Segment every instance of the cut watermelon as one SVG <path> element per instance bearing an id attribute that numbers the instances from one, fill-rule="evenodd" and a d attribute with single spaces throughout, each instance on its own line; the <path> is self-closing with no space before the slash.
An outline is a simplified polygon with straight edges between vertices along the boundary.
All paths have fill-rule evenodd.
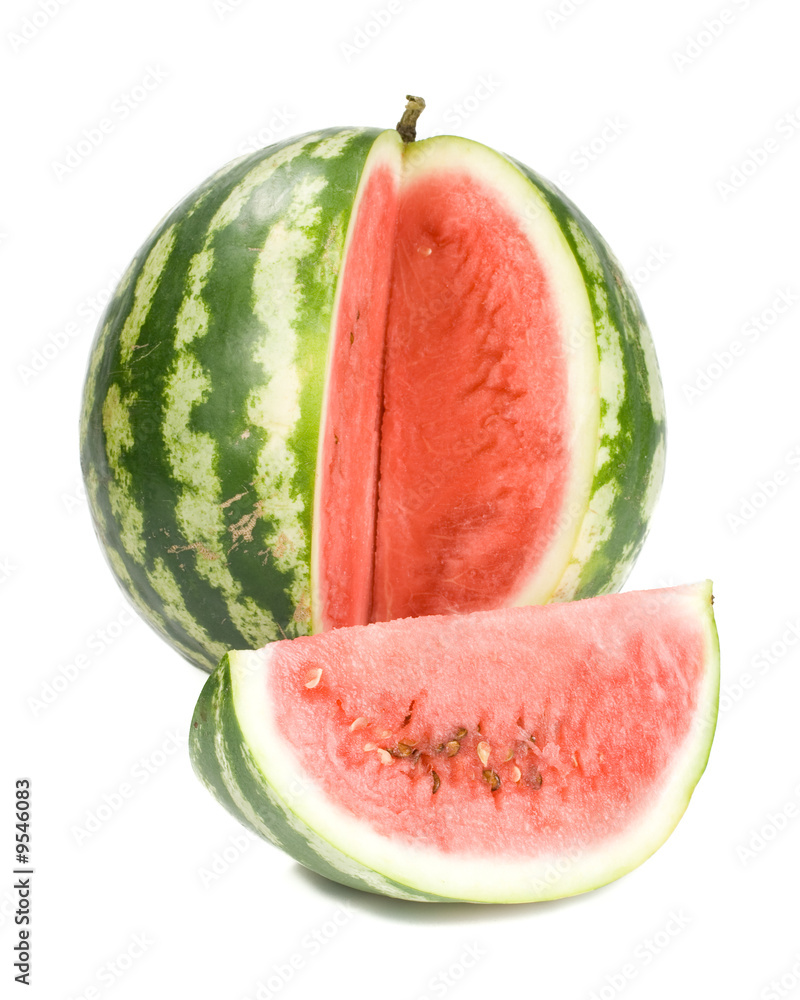
<path id="1" fill-rule="evenodd" d="M 408 619 L 334 630 L 326 634 L 270 644 L 262 650 L 228 654 L 206 684 L 195 711 L 190 743 L 194 768 L 212 793 L 245 824 L 319 873 L 350 886 L 409 899 L 520 902 L 572 895 L 604 884 L 635 868 L 667 838 L 685 809 L 708 758 L 716 717 L 720 665 L 709 582 L 691 586 L 600 597 L 565 604 Z"/>
<path id="2" fill-rule="evenodd" d="M 102 322 L 90 361 L 82 419 L 82 461 L 92 515 L 115 576 L 149 623 L 191 661 L 211 671 L 226 650 L 372 621 L 584 598 L 619 589 L 639 552 L 661 484 L 664 458 L 664 399 L 653 346 L 636 294 L 600 234 L 570 201 L 530 169 L 479 143 L 448 135 L 405 144 L 395 130 L 338 128 L 293 138 L 228 165 L 193 192 L 155 230 L 127 271 Z"/>

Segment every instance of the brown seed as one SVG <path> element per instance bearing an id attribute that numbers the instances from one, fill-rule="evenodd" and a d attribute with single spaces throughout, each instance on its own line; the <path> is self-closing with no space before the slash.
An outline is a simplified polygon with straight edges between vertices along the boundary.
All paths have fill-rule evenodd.
<path id="1" fill-rule="evenodd" d="M 349 729 L 351 732 L 363 728 L 368 725 L 368 720 L 364 717 L 358 717 L 350 724 Z"/>
<path id="2" fill-rule="evenodd" d="M 487 765 L 491 750 L 490 746 L 487 741 L 482 741 L 477 744 L 476 750 L 483 765 Z"/>
<path id="3" fill-rule="evenodd" d="M 485 769 L 482 773 L 482 777 L 489 784 L 490 791 L 495 792 L 500 786 L 500 778 L 496 771 L 489 769 Z"/>
<path id="4" fill-rule="evenodd" d="M 322 674 L 322 668 L 315 668 L 308 671 L 305 681 L 305 687 L 310 689 L 315 687 L 319 684 Z"/>
<path id="5" fill-rule="evenodd" d="M 415 751 L 415 746 L 413 743 L 409 743 L 405 741 L 400 741 L 395 748 L 395 754 L 400 757 L 407 757 L 412 755 Z"/>
<path id="6" fill-rule="evenodd" d="M 448 758 L 449 757 L 455 756 L 459 751 L 462 745 L 456 740 L 448 742 L 445 746 Z"/>
<path id="7" fill-rule="evenodd" d="M 456 739 L 459 740 L 467 735 L 467 728 L 459 728 L 456 734 Z"/>
<path id="8" fill-rule="evenodd" d="M 432 771 L 432 777 L 433 785 L 432 794 L 435 794 L 438 790 L 440 786 L 440 780 L 439 776 L 436 771 Z"/>
<path id="9" fill-rule="evenodd" d="M 532 788 L 537 789 L 541 788 L 542 784 L 542 775 L 537 771 L 529 778 L 528 782 Z"/>

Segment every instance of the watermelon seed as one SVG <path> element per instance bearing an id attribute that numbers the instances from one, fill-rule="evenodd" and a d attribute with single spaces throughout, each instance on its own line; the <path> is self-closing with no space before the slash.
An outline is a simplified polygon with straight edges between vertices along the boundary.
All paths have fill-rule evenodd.
<path id="1" fill-rule="evenodd" d="M 366 743 L 363 748 L 365 752 L 367 752 L 378 749 L 376 744 L 372 743 Z"/>
<path id="2" fill-rule="evenodd" d="M 519 782 L 521 778 L 521 772 L 518 766 L 515 765 L 512 770 L 511 774 L 513 782 Z"/>
<path id="3" fill-rule="evenodd" d="M 535 789 L 541 788 L 542 784 L 542 775 L 537 771 L 529 780 L 529 784 Z"/>
<path id="4" fill-rule="evenodd" d="M 349 729 L 351 732 L 363 728 L 368 725 L 368 720 L 364 717 L 358 717 L 350 724 Z"/>
<path id="5" fill-rule="evenodd" d="M 482 741 L 477 744 L 476 750 L 483 765 L 487 764 L 490 754 L 490 746 L 486 741 Z"/>
<path id="6" fill-rule="evenodd" d="M 459 740 L 467 735 L 467 729 L 463 728 L 459 728 L 456 734 L 456 739 Z"/>
<path id="7" fill-rule="evenodd" d="M 310 689 L 315 687 L 319 684 L 322 674 L 322 668 L 314 668 L 307 673 L 305 683 L 305 687 Z"/>
<path id="8" fill-rule="evenodd" d="M 410 722 L 415 703 L 415 699 L 411 701 L 409 706 L 408 711 L 402 723 L 400 728 L 404 728 Z"/>
<path id="9" fill-rule="evenodd" d="M 418 248 L 418 252 L 420 255 L 425 257 L 430 255 L 433 248 L 420 246 Z"/>
<path id="10" fill-rule="evenodd" d="M 401 741 L 396 745 L 395 752 L 397 756 L 404 757 L 410 756 L 416 752 L 414 744 L 405 741 Z"/>
<path id="11" fill-rule="evenodd" d="M 436 771 L 432 771 L 433 789 L 431 794 L 435 794 L 438 790 L 440 786 L 440 780 L 439 776 Z"/>
<path id="12" fill-rule="evenodd" d="M 459 741 L 455 740 L 448 742 L 445 746 L 446 751 L 448 757 L 453 757 L 460 751 L 461 745 Z"/>
<path id="13" fill-rule="evenodd" d="M 391 739 L 392 735 L 391 731 L 382 731 L 378 736 L 379 739 L 386 740 Z"/>
<path id="14" fill-rule="evenodd" d="M 490 791 L 494 792 L 500 788 L 500 778 L 496 771 L 489 769 L 485 769 L 482 773 L 482 777 L 489 785 Z"/>
<path id="15" fill-rule="evenodd" d="M 392 756 L 387 750 L 379 748 L 377 752 L 382 764 L 386 765 L 392 763 Z"/>
<path id="16" fill-rule="evenodd" d="M 504 758 L 504 761 L 508 761 L 511 760 L 514 755 L 514 751 L 513 748 L 509 748 Z"/>

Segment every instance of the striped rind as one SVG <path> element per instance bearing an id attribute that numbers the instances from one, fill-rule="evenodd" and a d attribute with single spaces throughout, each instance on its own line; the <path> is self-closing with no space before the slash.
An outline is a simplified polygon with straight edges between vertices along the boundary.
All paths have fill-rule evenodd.
<path id="1" fill-rule="evenodd" d="M 690 730 L 648 812 L 610 842 L 592 842 L 590 816 L 580 848 L 562 857 L 535 857 L 506 862 L 487 848 L 487 856 L 459 856 L 416 847 L 384 837 L 321 793 L 314 775 L 301 771 L 291 747 L 278 733 L 273 717 L 278 710 L 267 692 L 272 650 L 236 652 L 225 657 L 205 686 L 194 712 L 189 748 L 194 769 L 207 789 L 241 822 L 309 868 L 333 880 L 359 889 L 407 899 L 485 903 L 533 902 L 578 894 L 620 878 L 642 863 L 660 847 L 676 827 L 707 764 L 715 730 L 719 688 L 719 643 L 712 610 L 711 583 L 602 599 L 679 602 L 690 625 L 700 625 L 704 639 L 703 671 Z M 319 766 L 324 767 L 325 739 L 321 734 Z"/>
<path id="2" fill-rule="evenodd" d="M 89 363 L 82 416 L 82 465 L 95 526 L 116 578 L 149 623 L 190 661 L 210 671 L 225 651 L 307 633 L 313 625 L 313 509 L 331 336 L 349 228 L 375 139 L 397 135 L 372 129 L 345 128 L 308 133 L 236 160 L 219 170 L 162 220 L 123 276 L 101 322 Z M 517 596 L 516 603 L 571 599 L 616 590 L 622 585 L 642 545 L 663 475 L 664 441 L 663 395 L 651 339 L 637 298 L 603 239 L 568 199 L 524 165 L 489 150 L 500 175 L 512 173 L 549 212 L 571 258 L 581 299 L 577 314 L 592 315 L 576 332 L 576 469 L 581 466 L 559 525 L 561 531 L 536 579 Z M 410 148 L 421 162 L 437 143 L 475 151 L 479 145 L 449 136 Z M 586 415 L 595 402 L 595 382 L 600 396 L 596 421 Z"/>
<path id="3" fill-rule="evenodd" d="M 205 684 L 194 712 L 189 739 L 189 751 L 194 770 L 204 785 L 227 810 L 252 831 L 289 854 L 306 867 L 330 879 L 360 890 L 416 901 L 446 901 L 445 897 L 413 890 L 370 869 L 320 837 L 302 821 L 292 809 L 291 791 L 287 801 L 276 793 L 256 761 L 241 731 L 232 690 L 231 661 L 241 654 L 233 653 L 224 657 Z M 299 801 L 305 792 L 305 783 L 299 781 L 294 794 Z"/>
<path id="4" fill-rule="evenodd" d="M 82 462 L 94 522 L 114 574 L 147 620 L 191 661 L 210 671 L 226 650 L 309 631 L 311 510 L 329 333 L 345 238 L 363 167 L 378 130 L 347 128 L 306 134 L 235 161 L 216 173 L 169 214 L 140 249 L 102 319 L 90 361 L 81 422 Z"/>
<path id="5" fill-rule="evenodd" d="M 579 522 L 577 539 L 562 578 L 549 599 L 561 602 L 619 590 L 626 580 L 644 542 L 650 518 L 662 486 L 665 454 L 665 411 L 663 390 L 652 338 L 637 295 L 608 245 L 586 217 L 560 190 L 520 162 L 508 157 L 540 192 L 558 222 L 584 278 L 592 308 L 593 327 L 572 332 L 579 342 L 588 337 L 596 344 L 599 366 L 600 427 L 591 488 L 586 506 L 564 513 Z"/>

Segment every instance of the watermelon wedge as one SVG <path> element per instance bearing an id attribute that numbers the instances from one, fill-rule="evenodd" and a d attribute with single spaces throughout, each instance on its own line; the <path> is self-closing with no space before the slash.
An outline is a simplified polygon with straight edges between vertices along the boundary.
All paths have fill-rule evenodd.
<path id="1" fill-rule="evenodd" d="M 691 586 L 606 596 L 562 604 L 409 619 L 347 628 L 227 655 L 206 683 L 195 711 L 189 745 L 195 771 L 217 799 L 246 825 L 314 871 L 346 885 L 405 899 L 522 902 L 572 895 L 605 884 L 635 868 L 662 844 L 679 820 L 706 765 L 716 721 L 720 662 L 709 581 Z"/>
<path id="2" fill-rule="evenodd" d="M 664 453 L 663 395 L 653 345 L 635 293 L 597 230 L 566 197 L 527 167 L 479 143 L 448 135 L 405 144 L 396 130 L 337 128 L 293 138 L 225 166 L 169 213 L 135 256 L 102 320 L 89 364 L 82 417 L 82 463 L 94 525 L 119 583 L 152 626 L 191 662 L 211 671 L 226 650 L 371 621 L 576 599 L 620 589 L 639 551 L 662 480 Z"/>

